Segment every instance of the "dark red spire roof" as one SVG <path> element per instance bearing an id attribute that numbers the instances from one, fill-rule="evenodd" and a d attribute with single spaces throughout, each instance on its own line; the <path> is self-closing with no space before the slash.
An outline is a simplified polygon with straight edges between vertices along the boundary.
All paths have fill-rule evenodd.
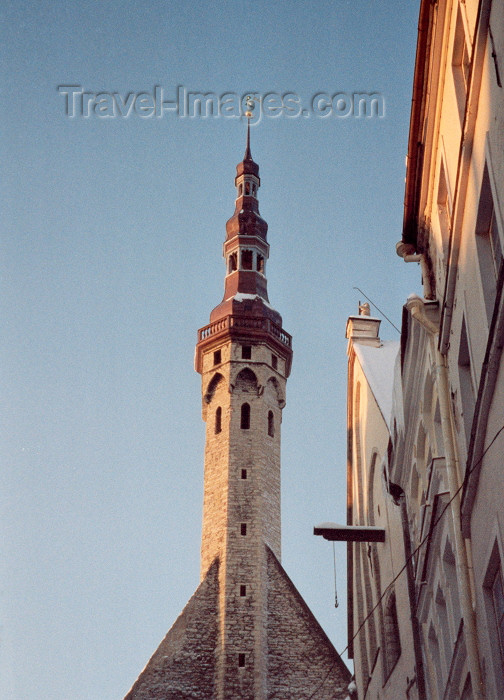
<path id="1" fill-rule="evenodd" d="M 247 194 L 245 188 L 242 193 L 236 200 L 234 215 L 228 221 L 226 225 L 227 238 L 228 240 L 237 235 L 256 235 L 266 240 L 268 226 L 265 220 L 260 216 L 258 207 L 257 190 L 255 195 Z M 259 168 L 258 164 L 253 161 L 250 148 L 250 123 L 248 120 L 247 129 L 247 137 L 246 148 L 243 160 L 236 167 L 235 185 L 238 186 L 238 179 L 245 175 L 251 175 L 257 178 L 257 189 L 260 185 Z"/>
<path id="2" fill-rule="evenodd" d="M 238 164 L 236 168 L 237 172 L 237 177 L 243 174 L 252 174 L 259 178 L 259 166 L 254 162 L 251 154 L 250 145 L 250 122 L 248 119 L 247 128 L 247 135 L 246 148 L 244 156 L 243 161 Z"/>
<path id="3" fill-rule="evenodd" d="M 269 303 L 267 291 L 266 264 L 269 253 L 267 238 L 268 225 L 259 213 L 257 191 L 260 185 L 259 166 L 253 161 L 250 146 L 250 125 L 248 122 L 246 148 L 243 160 L 237 165 L 235 181 L 237 194 L 233 216 L 226 222 L 226 239 L 224 243 L 224 256 L 226 263 L 225 288 L 222 302 L 211 311 L 209 325 L 199 330 L 196 359 L 196 368 L 201 371 L 202 353 L 206 347 L 221 341 L 223 336 L 229 333 L 252 340 L 260 341 L 268 337 L 270 342 L 278 346 L 277 351 L 286 358 L 286 372 L 288 377 L 292 352 L 290 336 L 282 329 L 282 317 Z"/>

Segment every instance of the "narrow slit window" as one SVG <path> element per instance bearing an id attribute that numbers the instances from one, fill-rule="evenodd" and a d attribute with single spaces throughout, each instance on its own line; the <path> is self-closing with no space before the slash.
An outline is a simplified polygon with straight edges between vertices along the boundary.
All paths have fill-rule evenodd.
<path id="1" fill-rule="evenodd" d="M 214 351 L 214 365 L 220 364 L 221 362 L 221 349 Z"/>
<path id="2" fill-rule="evenodd" d="M 250 195 L 250 183 L 251 182 L 247 181 L 245 183 L 245 195 Z"/>
<path id="3" fill-rule="evenodd" d="M 228 268 L 228 272 L 231 273 L 237 270 L 237 256 L 236 251 L 229 256 Z"/>
<path id="4" fill-rule="evenodd" d="M 239 653 L 238 656 L 238 667 L 242 668 L 245 667 L 245 654 L 243 653 Z"/>
<path id="5" fill-rule="evenodd" d="M 246 586 L 245 584 L 241 584 L 240 587 L 240 597 L 246 597 L 247 591 Z"/>
<path id="6" fill-rule="evenodd" d="M 246 480 L 248 477 L 247 470 L 246 468 L 242 468 L 241 471 L 241 478 L 242 480 Z"/>
<path id="7" fill-rule="evenodd" d="M 246 536 L 247 534 L 247 524 L 245 523 L 241 523 L 240 526 L 240 532 L 241 536 Z"/>
<path id="8" fill-rule="evenodd" d="M 222 411 L 221 407 L 216 408 L 215 419 L 215 434 L 221 433 L 222 429 Z"/>
<path id="9" fill-rule="evenodd" d="M 277 370 L 278 366 L 278 359 L 276 355 L 274 354 L 272 354 L 271 358 L 272 366 L 274 370 Z"/>
<path id="10" fill-rule="evenodd" d="M 242 196 L 243 192 L 243 184 L 240 184 L 238 190 L 238 196 Z"/>
<path id="11" fill-rule="evenodd" d="M 256 267 L 257 271 L 263 273 L 264 271 L 264 257 L 261 255 L 257 255 L 257 262 Z"/>
<path id="12" fill-rule="evenodd" d="M 268 435 L 272 437 L 274 436 L 274 416 L 272 411 L 270 410 L 268 413 Z"/>
<path id="13" fill-rule="evenodd" d="M 251 353 L 252 349 L 250 345 L 243 345 L 242 348 L 242 359 L 251 359 Z"/>
<path id="14" fill-rule="evenodd" d="M 241 429 L 250 429 L 250 406 L 247 402 L 241 405 L 241 426 L 240 424 Z"/>

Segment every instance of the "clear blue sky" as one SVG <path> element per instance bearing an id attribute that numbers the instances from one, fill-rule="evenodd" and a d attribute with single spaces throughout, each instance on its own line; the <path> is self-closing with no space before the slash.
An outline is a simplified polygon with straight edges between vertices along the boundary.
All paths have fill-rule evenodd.
<path id="1" fill-rule="evenodd" d="M 235 164 L 243 157 L 245 126 L 240 119 L 178 117 L 173 111 L 146 119 L 133 110 L 129 117 L 67 116 L 59 85 L 77 85 L 94 94 L 150 94 L 160 85 L 167 100 L 174 100 L 177 87 L 212 93 L 295 93 L 307 110 L 315 93 L 378 92 L 386 108 L 382 118 L 299 116 L 265 117 L 252 128 L 252 152 L 261 169 L 260 211 L 269 224 L 268 295 L 293 337 L 294 358 L 282 428 L 283 565 L 340 652 L 346 645 L 344 545 L 337 545 L 340 607 L 335 610 L 331 544 L 312 536 L 313 525 L 324 520 L 345 521 L 346 415 L 346 318 L 357 311 L 359 287 L 400 326 L 401 306 L 409 292 L 420 291 L 420 271 L 397 258 L 394 245 L 401 237 L 405 164 L 419 2 L 363 0 L 182 2 L 132 1 L 33 2 L 5 0 L 1 9 L 3 78 L 0 86 L 2 265 L 1 314 L 2 372 L 2 474 L 0 494 L 0 696 L 4 700 L 114 700 L 123 697 L 198 585 L 204 439 L 199 377 L 192 368 L 196 333 L 223 296 L 224 263 L 221 256 L 226 222 L 233 212 Z M 397 339 L 396 331 L 384 321 L 382 338 Z"/>

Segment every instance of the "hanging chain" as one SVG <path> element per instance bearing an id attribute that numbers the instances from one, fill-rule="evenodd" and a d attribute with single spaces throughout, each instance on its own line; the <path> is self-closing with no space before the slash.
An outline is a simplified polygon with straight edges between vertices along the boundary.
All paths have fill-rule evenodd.
<path id="1" fill-rule="evenodd" d="M 338 608 L 339 604 L 338 602 L 337 583 L 336 562 L 335 546 L 335 542 L 333 541 L 333 554 L 334 576 L 335 598 L 335 608 Z"/>

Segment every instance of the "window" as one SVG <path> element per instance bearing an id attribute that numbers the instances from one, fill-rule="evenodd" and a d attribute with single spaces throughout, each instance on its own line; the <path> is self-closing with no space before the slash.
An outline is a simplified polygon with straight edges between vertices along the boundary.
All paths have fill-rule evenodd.
<path id="1" fill-rule="evenodd" d="M 245 667 L 245 654 L 243 653 L 239 653 L 238 656 L 238 667 L 242 668 Z"/>
<path id="2" fill-rule="evenodd" d="M 504 579 L 502 569 L 502 563 L 498 538 L 496 537 L 493 543 L 483 583 L 483 593 L 485 602 L 486 618 L 486 629 L 488 637 L 490 656 L 488 670 L 488 674 L 492 679 L 494 687 L 498 689 L 504 687 Z M 489 691 L 489 697 L 493 694 Z"/>
<path id="3" fill-rule="evenodd" d="M 247 524 L 245 523 L 241 523 L 240 526 L 240 532 L 241 536 L 246 536 L 247 534 Z"/>
<path id="4" fill-rule="evenodd" d="M 443 670 L 441 664 L 441 658 L 438 640 L 436 632 L 431 621 L 431 623 L 428 635 L 428 648 L 434 670 L 434 675 L 428 674 L 427 678 L 431 687 L 434 691 L 434 683 L 437 682 L 438 697 L 443 699 L 444 693 L 444 689 Z"/>
<path id="5" fill-rule="evenodd" d="M 271 359 L 272 366 L 274 370 L 277 370 L 278 366 L 278 359 L 276 355 L 274 354 L 272 354 Z"/>
<path id="6" fill-rule="evenodd" d="M 458 9 L 452 59 L 452 67 L 456 96 L 459 112 L 460 121 L 463 122 L 467 95 L 469 87 L 470 65 L 470 59 L 460 7 Z"/>
<path id="7" fill-rule="evenodd" d="M 214 351 L 213 360 L 214 358 L 214 365 L 220 364 L 221 362 L 221 349 Z"/>
<path id="8" fill-rule="evenodd" d="M 501 567 L 499 566 L 496 571 L 490 587 L 492 596 L 493 609 L 498 638 L 501 661 L 504 668 L 504 588 Z"/>
<path id="9" fill-rule="evenodd" d="M 485 164 L 478 207 L 476 226 L 476 244 L 480 274 L 488 323 L 490 325 L 495 304 L 497 284 L 497 279 L 503 258 L 502 249 L 498 229 L 489 175 L 488 166 Z"/>
<path id="10" fill-rule="evenodd" d="M 272 437 L 274 436 L 274 416 L 272 411 L 270 410 L 268 413 L 268 435 Z"/>
<path id="11" fill-rule="evenodd" d="M 250 183 L 251 182 L 247 181 L 245 183 L 245 195 L 250 195 Z"/>
<path id="12" fill-rule="evenodd" d="M 243 184 L 240 184 L 238 190 L 238 196 L 242 196 L 243 192 Z"/>
<path id="13" fill-rule="evenodd" d="M 247 470 L 246 468 L 242 468 L 241 471 L 241 478 L 242 480 L 246 480 L 248 477 Z"/>
<path id="14" fill-rule="evenodd" d="M 222 428 L 221 423 L 222 415 L 222 411 L 221 407 L 216 408 L 215 417 L 215 434 L 217 434 L 221 432 Z"/>
<path id="15" fill-rule="evenodd" d="M 250 406 L 247 402 L 241 405 L 241 421 L 240 425 L 241 429 L 250 429 Z"/>
<path id="16" fill-rule="evenodd" d="M 252 349 L 250 345 L 243 345 L 242 348 L 242 359 L 251 359 L 251 351 Z"/>
<path id="17" fill-rule="evenodd" d="M 256 267 L 257 271 L 263 273 L 264 271 L 264 258 L 263 256 L 258 254 L 257 256 Z"/>
<path id="18" fill-rule="evenodd" d="M 461 697 L 461 700 L 472 700 L 473 696 L 470 674 L 468 674 L 466 678 L 466 682 L 465 682 Z"/>
<path id="19" fill-rule="evenodd" d="M 246 595 L 246 585 L 242 584 L 240 586 L 240 597 L 245 597 Z"/>
<path id="20" fill-rule="evenodd" d="M 229 256 L 228 267 L 228 273 L 231 273 L 237 270 L 237 253 L 235 252 Z"/>
<path id="21" fill-rule="evenodd" d="M 253 254 L 252 250 L 243 250 L 241 256 L 241 265 L 242 269 L 247 270 L 253 270 Z"/>
<path id="22" fill-rule="evenodd" d="M 389 675 L 396 663 L 401 653 L 401 649 L 398 620 L 395 593 L 393 590 L 386 600 L 384 615 L 384 628 L 387 675 Z"/>
<path id="23" fill-rule="evenodd" d="M 256 376 L 250 368 L 246 367 L 240 371 L 236 379 L 235 384 L 235 388 L 237 392 L 249 393 L 257 395 L 259 389 L 257 380 Z"/>
<path id="24" fill-rule="evenodd" d="M 223 381 L 223 376 L 217 372 L 212 378 L 209 384 L 206 392 L 204 396 L 204 399 L 207 404 L 211 402 L 215 394 L 215 392 L 220 382 Z"/>
<path id="25" fill-rule="evenodd" d="M 448 192 L 448 185 L 443 161 L 441 161 L 439 179 L 437 201 L 438 214 L 442 245 L 442 252 L 445 264 L 447 264 L 449 242 L 450 220 L 450 210 Z"/>
<path id="26" fill-rule="evenodd" d="M 467 442 L 469 445 L 473 417 L 475 405 L 475 398 L 471 373 L 471 361 L 469 343 L 465 320 L 463 317 L 460 339 L 458 359 L 458 363 L 460 390 L 460 395 L 462 406 L 462 411 Z"/>

